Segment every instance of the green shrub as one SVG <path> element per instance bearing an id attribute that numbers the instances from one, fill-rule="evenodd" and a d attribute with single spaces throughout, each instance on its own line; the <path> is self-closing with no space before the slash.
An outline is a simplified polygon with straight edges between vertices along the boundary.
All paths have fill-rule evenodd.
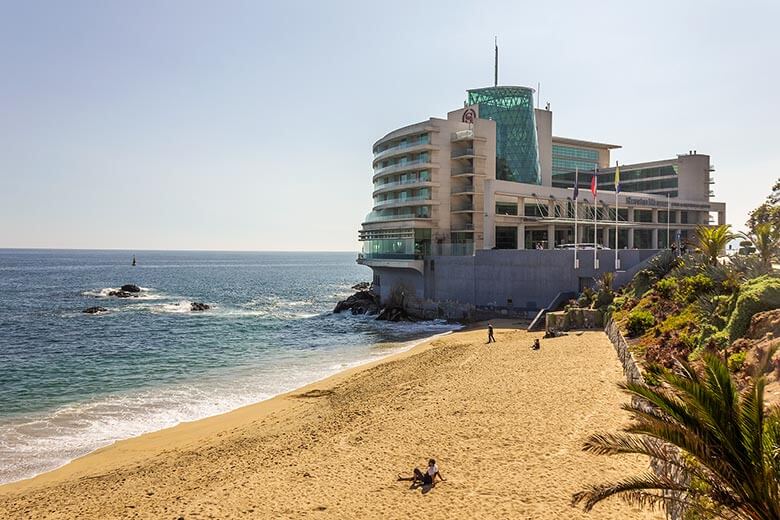
<path id="1" fill-rule="evenodd" d="M 780 308 L 780 279 L 767 275 L 746 281 L 740 288 L 734 309 L 730 317 L 727 328 L 731 342 L 745 335 L 752 316 L 759 312 Z"/>
<path id="2" fill-rule="evenodd" d="M 686 307 L 668 315 L 664 321 L 658 325 L 662 332 L 674 333 L 693 329 L 697 329 L 700 322 L 696 308 L 692 305 L 685 306 Z"/>
<path id="3" fill-rule="evenodd" d="M 727 361 L 728 367 L 730 371 L 735 372 L 739 371 L 743 367 L 745 360 L 747 352 L 743 351 L 730 355 Z"/>
<path id="4" fill-rule="evenodd" d="M 629 336 L 634 337 L 641 336 L 647 330 L 655 324 L 655 319 L 649 311 L 637 309 L 628 314 L 627 329 Z"/>
<path id="5" fill-rule="evenodd" d="M 655 285 L 655 290 L 663 297 L 669 299 L 673 296 L 678 284 L 676 279 L 671 277 L 667 277 L 658 281 Z"/>
<path id="6" fill-rule="evenodd" d="M 689 303 L 694 301 L 698 295 L 711 291 L 715 286 L 713 279 L 704 273 L 700 273 L 695 275 L 684 277 L 680 282 L 675 299 L 681 303 Z"/>

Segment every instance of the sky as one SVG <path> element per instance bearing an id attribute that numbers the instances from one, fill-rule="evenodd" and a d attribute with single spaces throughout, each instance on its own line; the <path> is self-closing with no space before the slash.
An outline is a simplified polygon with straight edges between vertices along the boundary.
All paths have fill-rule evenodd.
<path id="1" fill-rule="evenodd" d="M 318 251 L 358 251 L 357 230 L 371 207 L 372 143 L 391 130 L 432 117 L 442 117 L 463 104 L 466 89 L 493 85 L 493 36 L 500 38 L 500 84 L 541 86 L 539 102 L 552 104 L 554 135 L 620 144 L 612 159 L 628 163 L 670 158 L 694 149 L 713 157 L 715 200 L 727 202 L 727 222 L 742 230 L 749 210 L 761 203 L 780 174 L 779 32 L 780 3 L 769 1 L 537 2 L 443 1 L 346 2 L 132 1 L 0 1 L 0 247 Z"/>

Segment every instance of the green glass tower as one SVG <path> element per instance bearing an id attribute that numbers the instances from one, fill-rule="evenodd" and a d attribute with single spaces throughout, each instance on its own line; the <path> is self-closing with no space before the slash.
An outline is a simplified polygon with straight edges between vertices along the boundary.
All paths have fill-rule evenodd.
<path id="1" fill-rule="evenodd" d="M 516 86 L 497 86 L 485 88 L 468 90 L 467 105 L 478 105 L 480 118 L 494 120 L 496 124 L 496 179 L 533 184 L 541 184 L 535 118 L 533 104 L 533 89 Z"/>

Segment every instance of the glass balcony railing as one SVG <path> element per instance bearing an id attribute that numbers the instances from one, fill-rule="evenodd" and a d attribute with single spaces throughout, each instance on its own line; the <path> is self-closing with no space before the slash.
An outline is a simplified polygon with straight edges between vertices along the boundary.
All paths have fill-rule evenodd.
<path id="1" fill-rule="evenodd" d="M 418 212 L 400 213 L 387 215 L 383 215 L 376 212 L 371 212 L 366 217 L 365 222 L 367 223 L 400 220 L 425 219 L 430 219 L 431 217 L 429 212 Z"/>
<path id="2" fill-rule="evenodd" d="M 374 207 L 384 206 L 399 203 L 411 202 L 422 201 L 430 201 L 431 199 L 430 193 L 425 195 L 421 195 L 413 196 L 402 198 L 392 198 L 374 202 Z"/>
<path id="3" fill-rule="evenodd" d="M 382 184 L 378 183 L 374 183 L 374 191 L 381 190 L 379 189 L 389 188 L 397 186 L 401 186 L 417 184 L 431 182 L 431 178 L 417 178 L 413 179 L 408 179 L 401 181 L 396 181 Z"/>
<path id="4" fill-rule="evenodd" d="M 403 142 L 374 152 L 374 158 L 392 151 L 400 150 L 417 146 L 421 145 L 430 144 L 430 140 L 427 135 L 423 138 Z"/>
<path id="5" fill-rule="evenodd" d="M 467 148 L 465 149 L 455 150 L 451 152 L 451 158 L 455 158 L 467 156 L 473 156 L 474 154 L 474 149 L 472 148 Z"/>
<path id="6" fill-rule="evenodd" d="M 470 194 L 475 193 L 475 187 L 470 185 L 465 186 L 453 186 L 451 189 L 451 195 L 458 195 L 462 194 L 466 195 Z"/>
<path id="7" fill-rule="evenodd" d="M 381 174 L 387 173 L 421 165 L 428 164 L 430 160 L 429 156 L 422 159 L 418 159 L 410 161 L 405 161 L 401 163 L 397 163 L 389 165 L 385 167 L 378 168 L 374 170 L 374 176 Z"/>
<path id="8" fill-rule="evenodd" d="M 469 204 L 470 205 L 465 205 L 458 207 L 453 208 L 452 210 L 453 212 L 474 211 L 474 206 Z"/>

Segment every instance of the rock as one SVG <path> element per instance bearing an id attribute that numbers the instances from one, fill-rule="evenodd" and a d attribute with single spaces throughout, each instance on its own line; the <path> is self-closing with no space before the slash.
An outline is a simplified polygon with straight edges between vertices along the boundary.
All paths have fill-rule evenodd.
<path id="1" fill-rule="evenodd" d="M 128 298 L 137 296 L 127 291 L 121 290 L 117 291 L 110 291 L 107 296 L 112 296 L 120 298 Z"/>
<path id="2" fill-rule="evenodd" d="M 544 337 L 545 339 L 552 338 L 567 336 L 568 334 L 565 332 L 560 331 L 554 328 L 549 328 L 551 329 L 546 330 Z"/>
<path id="3" fill-rule="evenodd" d="M 139 286 L 132 284 L 125 284 L 120 288 L 120 292 L 121 291 L 132 293 L 137 293 L 141 292 L 141 288 Z"/>
<path id="4" fill-rule="evenodd" d="M 354 314 L 366 314 L 370 315 L 377 314 L 380 310 L 378 297 L 369 291 L 359 291 L 345 300 L 338 302 L 332 313 L 338 313 L 349 310 Z"/>
<path id="5" fill-rule="evenodd" d="M 192 302 L 191 305 L 191 311 L 200 312 L 198 311 L 203 311 L 207 310 L 211 308 L 208 304 L 197 302 Z"/>
<path id="6" fill-rule="evenodd" d="M 352 286 L 352 289 L 356 291 L 369 291 L 371 287 L 372 284 L 369 282 L 361 282 Z"/>
<path id="7" fill-rule="evenodd" d="M 415 317 L 407 313 L 403 308 L 397 307 L 388 307 L 381 310 L 375 319 L 382 321 L 389 321 L 396 322 L 403 321 L 414 322 L 418 321 Z"/>
<path id="8" fill-rule="evenodd" d="M 108 309 L 101 307 L 97 306 L 93 306 L 83 310 L 82 312 L 88 314 L 97 314 L 105 312 L 108 312 Z"/>

